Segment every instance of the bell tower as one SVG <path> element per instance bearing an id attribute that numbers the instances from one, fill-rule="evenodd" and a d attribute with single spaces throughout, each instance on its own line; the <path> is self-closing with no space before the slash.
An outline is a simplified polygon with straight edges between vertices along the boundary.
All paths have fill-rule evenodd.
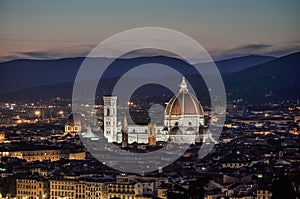
<path id="1" fill-rule="evenodd" d="M 104 135 L 108 140 L 108 142 L 117 142 L 117 96 L 105 96 L 103 97 L 104 103 Z"/>

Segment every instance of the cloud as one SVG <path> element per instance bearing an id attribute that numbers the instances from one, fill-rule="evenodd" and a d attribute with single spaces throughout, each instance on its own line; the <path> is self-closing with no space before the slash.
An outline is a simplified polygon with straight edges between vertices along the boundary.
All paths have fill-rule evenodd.
<path id="1" fill-rule="evenodd" d="M 265 50 L 266 49 L 272 47 L 272 45 L 264 44 L 248 44 L 250 45 L 245 45 L 238 47 L 234 49 L 232 49 L 232 51 L 241 52 L 248 52 Z"/>
<path id="2" fill-rule="evenodd" d="M 175 57 L 179 57 L 178 55 L 174 54 L 174 53 L 159 49 L 147 48 L 145 49 L 140 49 L 132 51 L 122 56 L 124 58 L 132 58 L 139 57 L 156 56 L 162 56 Z"/>
<path id="3" fill-rule="evenodd" d="M 284 42 L 271 44 L 261 43 L 255 43 L 244 45 L 237 46 L 233 48 L 229 49 L 217 49 L 207 50 L 214 60 L 219 60 L 228 58 L 237 57 L 248 55 L 266 55 L 279 57 L 296 52 L 300 52 L 300 41 L 296 41 L 292 42 Z M 1 57 L 0 56 L 0 61 L 6 61 L 18 59 L 54 59 L 70 57 L 83 57 L 87 55 L 97 44 L 75 44 L 60 48 L 41 50 L 24 51 L 20 52 L 14 52 Z M 124 55 L 124 58 L 128 58 L 144 56 L 152 56 L 161 55 L 177 57 L 173 54 L 165 51 L 160 51 L 156 49 L 140 49 Z M 106 47 L 110 49 L 110 46 Z"/>
<path id="4" fill-rule="evenodd" d="M 28 58 L 44 59 L 46 59 L 57 56 L 55 53 L 51 52 L 37 52 L 31 51 L 33 52 L 20 52 L 18 53 L 21 57 L 24 56 Z"/>
<path id="5" fill-rule="evenodd" d="M 242 56 L 249 55 L 265 55 L 278 57 L 300 51 L 300 41 L 295 41 L 293 42 L 285 42 L 270 44 L 264 44 L 256 43 L 244 45 L 241 45 L 234 48 L 229 49 L 215 50 L 211 50 L 210 53 L 215 60 L 217 60 L 229 58 Z"/>
<path id="6" fill-rule="evenodd" d="M 2 61 L 7 61 L 17 59 L 55 59 L 69 57 L 83 57 L 87 55 L 95 46 L 96 45 L 90 44 L 82 44 L 80 45 L 74 45 L 66 47 L 55 49 L 40 50 L 28 51 L 14 52 L 9 55 L 0 57 L 1 62 Z"/>

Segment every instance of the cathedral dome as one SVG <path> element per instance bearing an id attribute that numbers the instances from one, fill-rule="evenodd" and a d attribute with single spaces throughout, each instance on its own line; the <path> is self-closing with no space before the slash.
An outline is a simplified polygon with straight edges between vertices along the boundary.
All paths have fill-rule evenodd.
<path id="1" fill-rule="evenodd" d="M 178 94 L 171 98 L 171 100 L 169 101 L 165 110 L 165 115 L 169 116 L 173 115 L 203 115 L 203 109 L 201 105 L 198 101 L 196 97 L 189 92 L 188 93 L 187 84 L 184 77 L 183 79 L 180 90 Z"/>

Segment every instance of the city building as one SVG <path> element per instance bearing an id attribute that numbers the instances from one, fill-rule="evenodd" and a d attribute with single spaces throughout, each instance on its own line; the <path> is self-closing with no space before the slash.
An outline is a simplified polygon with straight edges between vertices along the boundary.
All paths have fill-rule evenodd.
<path id="1" fill-rule="evenodd" d="M 266 189 L 259 189 L 257 190 L 256 191 L 256 198 L 259 199 L 271 199 L 272 197 L 272 192 L 270 190 Z"/>
<path id="2" fill-rule="evenodd" d="M 5 141 L 5 133 L 4 132 L 0 132 L 0 143 L 6 142 Z"/>
<path id="3" fill-rule="evenodd" d="M 187 84 L 184 76 L 180 86 L 179 92 L 174 96 L 170 100 L 167 104 L 164 115 L 164 125 L 151 124 L 142 126 L 143 125 L 136 125 L 128 124 L 126 119 L 126 137 L 125 137 L 124 132 L 123 123 L 119 122 L 119 118 L 117 118 L 117 96 L 104 96 L 104 135 L 108 140 L 108 142 L 116 142 L 125 144 L 123 140 L 125 138 L 128 143 L 130 144 L 134 142 L 154 145 L 158 141 L 166 141 L 169 139 L 175 142 L 182 143 L 194 143 L 200 136 L 200 128 L 205 126 L 203 109 L 197 98 L 188 91 Z"/>
<path id="4" fill-rule="evenodd" d="M 86 199 L 106 199 L 107 197 L 106 187 L 104 183 L 100 182 L 86 182 Z"/>
<path id="5" fill-rule="evenodd" d="M 85 160 L 86 158 L 86 152 L 82 151 L 84 152 L 70 152 L 69 155 L 69 160 Z"/>
<path id="6" fill-rule="evenodd" d="M 22 150 L 16 150 L 0 151 L 0 157 L 13 157 L 26 160 L 27 162 L 40 161 L 50 160 L 51 161 L 57 161 L 61 159 L 68 159 L 69 157 L 69 152 L 65 150 L 57 149 L 52 150 L 50 149 L 39 149 L 37 150 L 26 151 Z"/>
<path id="7" fill-rule="evenodd" d="M 74 119 L 74 113 L 70 115 L 67 119 L 67 121 L 65 125 L 65 135 L 70 134 L 71 136 L 75 136 L 77 134 L 81 132 L 81 123 L 79 119 L 75 119 L 75 118 L 79 118 L 80 117 L 75 117 Z"/>
<path id="8" fill-rule="evenodd" d="M 107 184 L 107 198 L 111 198 L 116 197 L 124 199 L 144 199 L 151 198 L 154 196 L 157 189 L 156 186 L 156 179 L 144 177 L 138 177 L 134 175 L 129 175 L 121 174 L 116 177 L 116 182 L 110 183 Z"/>
<path id="9" fill-rule="evenodd" d="M 86 188 L 86 183 L 81 181 L 77 181 L 59 180 L 50 180 L 50 199 L 58 199 L 62 198 L 75 199 L 83 199 L 85 198 Z"/>
<path id="10" fill-rule="evenodd" d="M 109 199 L 114 197 L 118 197 L 124 199 L 133 199 L 152 198 L 156 191 L 156 181 L 153 179 L 138 179 L 134 176 L 118 175 L 115 182 L 107 182 L 74 180 L 68 180 L 64 179 L 60 180 L 50 180 L 49 187 L 49 193 L 50 199 L 57 199 L 61 198 L 76 199 L 84 198 L 89 199 Z M 31 193 L 36 188 L 33 186 L 29 186 Z"/>
<path id="11" fill-rule="evenodd" d="M 44 180 L 28 179 L 17 179 L 16 182 L 16 198 L 19 199 L 25 199 L 23 198 L 30 199 L 48 199 L 49 197 L 49 182 Z"/>

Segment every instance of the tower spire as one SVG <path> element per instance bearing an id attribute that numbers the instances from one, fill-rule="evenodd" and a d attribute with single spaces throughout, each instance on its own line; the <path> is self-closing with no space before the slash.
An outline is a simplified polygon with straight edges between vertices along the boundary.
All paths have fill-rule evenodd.
<path id="1" fill-rule="evenodd" d="M 180 92 L 188 92 L 187 85 L 186 80 L 185 82 L 185 78 L 184 76 L 180 85 Z"/>
<path id="2" fill-rule="evenodd" d="M 128 145 L 128 124 L 126 116 L 126 113 L 124 113 L 124 116 L 122 128 L 122 143 L 121 141 L 122 148 L 126 148 Z"/>

